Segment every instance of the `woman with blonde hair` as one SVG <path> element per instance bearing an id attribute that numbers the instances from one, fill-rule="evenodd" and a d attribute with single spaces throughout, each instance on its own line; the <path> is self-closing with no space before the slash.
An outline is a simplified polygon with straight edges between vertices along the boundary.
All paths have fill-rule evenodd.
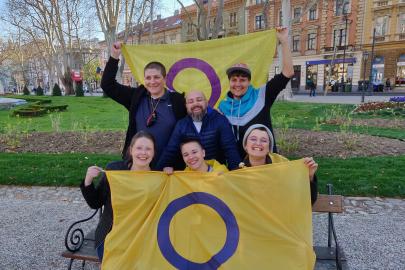
<path id="1" fill-rule="evenodd" d="M 104 250 L 104 241 L 107 235 L 111 231 L 113 224 L 113 212 L 111 202 L 111 194 L 110 189 L 104 170 L 97 166 L 90 166 L 87 171 L 86 176 L 80 186 L 83 196 L 90 207 L 96 209 L 104 207 L 103 212 L 95 232 L 95 247 L 100 261 L 102 261 Z M 155 156 L 155 142 L 154 137 L 149 133 L 144 131 L 140 131 L 133 136 L 133 137 L 128 148 L 126 160 L 109 163 L 106 167 L 107 170 L 120 170 L 143 171 L 151 171 L 150 164 Z M 93 181 L 100 176 L 102 176 L 97 186 Z"/>

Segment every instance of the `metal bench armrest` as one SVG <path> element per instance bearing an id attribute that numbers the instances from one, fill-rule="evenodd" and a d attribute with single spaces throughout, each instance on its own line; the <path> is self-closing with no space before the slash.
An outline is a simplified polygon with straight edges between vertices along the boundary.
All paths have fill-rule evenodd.
<path id="1" fill-rule="evenodd" d="M 83 244 L 85 236 L 83 231 L 81 228 L 77 228 L 73 229 L 77 224 L 83 223 L 91 219 L 96 215 L 99 210 L 101 214 L 101 208 L 96 210 L 95 210 L 93 214 L 89 217 L 88 218 L 77 221 L 70 225 L 65 236 L 65 248 L 71 252 L 74 252 L 79 250 Z"/>

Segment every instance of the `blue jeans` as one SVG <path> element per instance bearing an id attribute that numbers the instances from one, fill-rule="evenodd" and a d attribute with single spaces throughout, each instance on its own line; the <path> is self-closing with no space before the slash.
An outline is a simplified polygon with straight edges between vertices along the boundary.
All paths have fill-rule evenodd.
<path id="1" fill-rule="evenodd" d="M 96 249 L 97 255 L 99 258 L 100 262 L 102 262 L 104 250 L 104 242 L 102 242 Z"/>

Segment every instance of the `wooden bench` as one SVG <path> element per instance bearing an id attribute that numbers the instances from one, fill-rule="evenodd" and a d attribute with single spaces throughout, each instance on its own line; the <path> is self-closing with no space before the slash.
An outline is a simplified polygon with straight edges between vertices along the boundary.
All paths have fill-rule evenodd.
<path id="1" fill-rule="evenodd" d="M 317 261 L 331 263 L 339 270 L 343 270 L 348 269 L 346 258 L 338 242 L 334 225 L 333 213 L 343 213 L 343 196 L 339 195 L 332 195 L 332 185 L 328 184 L 327 186 L 329 194 L 318 194 L 317 200 L 312 208 L 313 212 L 328 213 L 328 242 L 327 246 L 314 246 L 314 250 L 316 254 Z M 89 218 L 75 222 L 69 228 L 65 237 L 65 245 L 67 250 L 62 253 L 63 257 L 70 259 L 68 269 L 71 270 L 74 260 L 82 260 L 82 270 L 84 268 L 86 261 L 100 263 L 94 247 L 94 230 L 85 235 L 82 229 L 73 229 L 77 224 L 85 222 L 95 217 L 98 211 L 101 216 L 101 209 L 94 212 Z"/>
<path id="2" fill-rule="evenodd" d="M 316 254 L 317 261 L 322 262 L 331 262 L 335 264 L 337 270 L 343 270 L 348 269 L 347 262 L 344 254 L 342 249 L 339 245 L 334 224 L 333 215 L 335 213 L 341 213 L 344 211 L 343 204 L 343 196 L 339 195 L 332 195 L 332 184 L 327 185 L 328 194 L 318 194 L 317 200 L 313 206 L 312 209 L 313 212 L 328 213 L 328 241 L 327 246 L 314 246 L 314 250 Z"/>

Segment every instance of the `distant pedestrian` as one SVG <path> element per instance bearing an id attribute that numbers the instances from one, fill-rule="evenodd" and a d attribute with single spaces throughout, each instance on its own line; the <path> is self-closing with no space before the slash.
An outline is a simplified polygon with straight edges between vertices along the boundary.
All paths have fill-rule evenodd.
<path id="1" fill-rule="evenodd" d="M 388 77 L 385 83 L 385 87 L 386 91 L 390 91 L 391 89 L 391 83 L 389 78 Z"/>
<path id="2" fill-rule="evenodd" d="M 315 96 L 316 91 L 316 86 L 312 78 L 310 77 L 308 77 L 307 82 L 307 86 L 310 90 L 309 96 L 311 97 L 312 96 L 316 97 Z"/>

